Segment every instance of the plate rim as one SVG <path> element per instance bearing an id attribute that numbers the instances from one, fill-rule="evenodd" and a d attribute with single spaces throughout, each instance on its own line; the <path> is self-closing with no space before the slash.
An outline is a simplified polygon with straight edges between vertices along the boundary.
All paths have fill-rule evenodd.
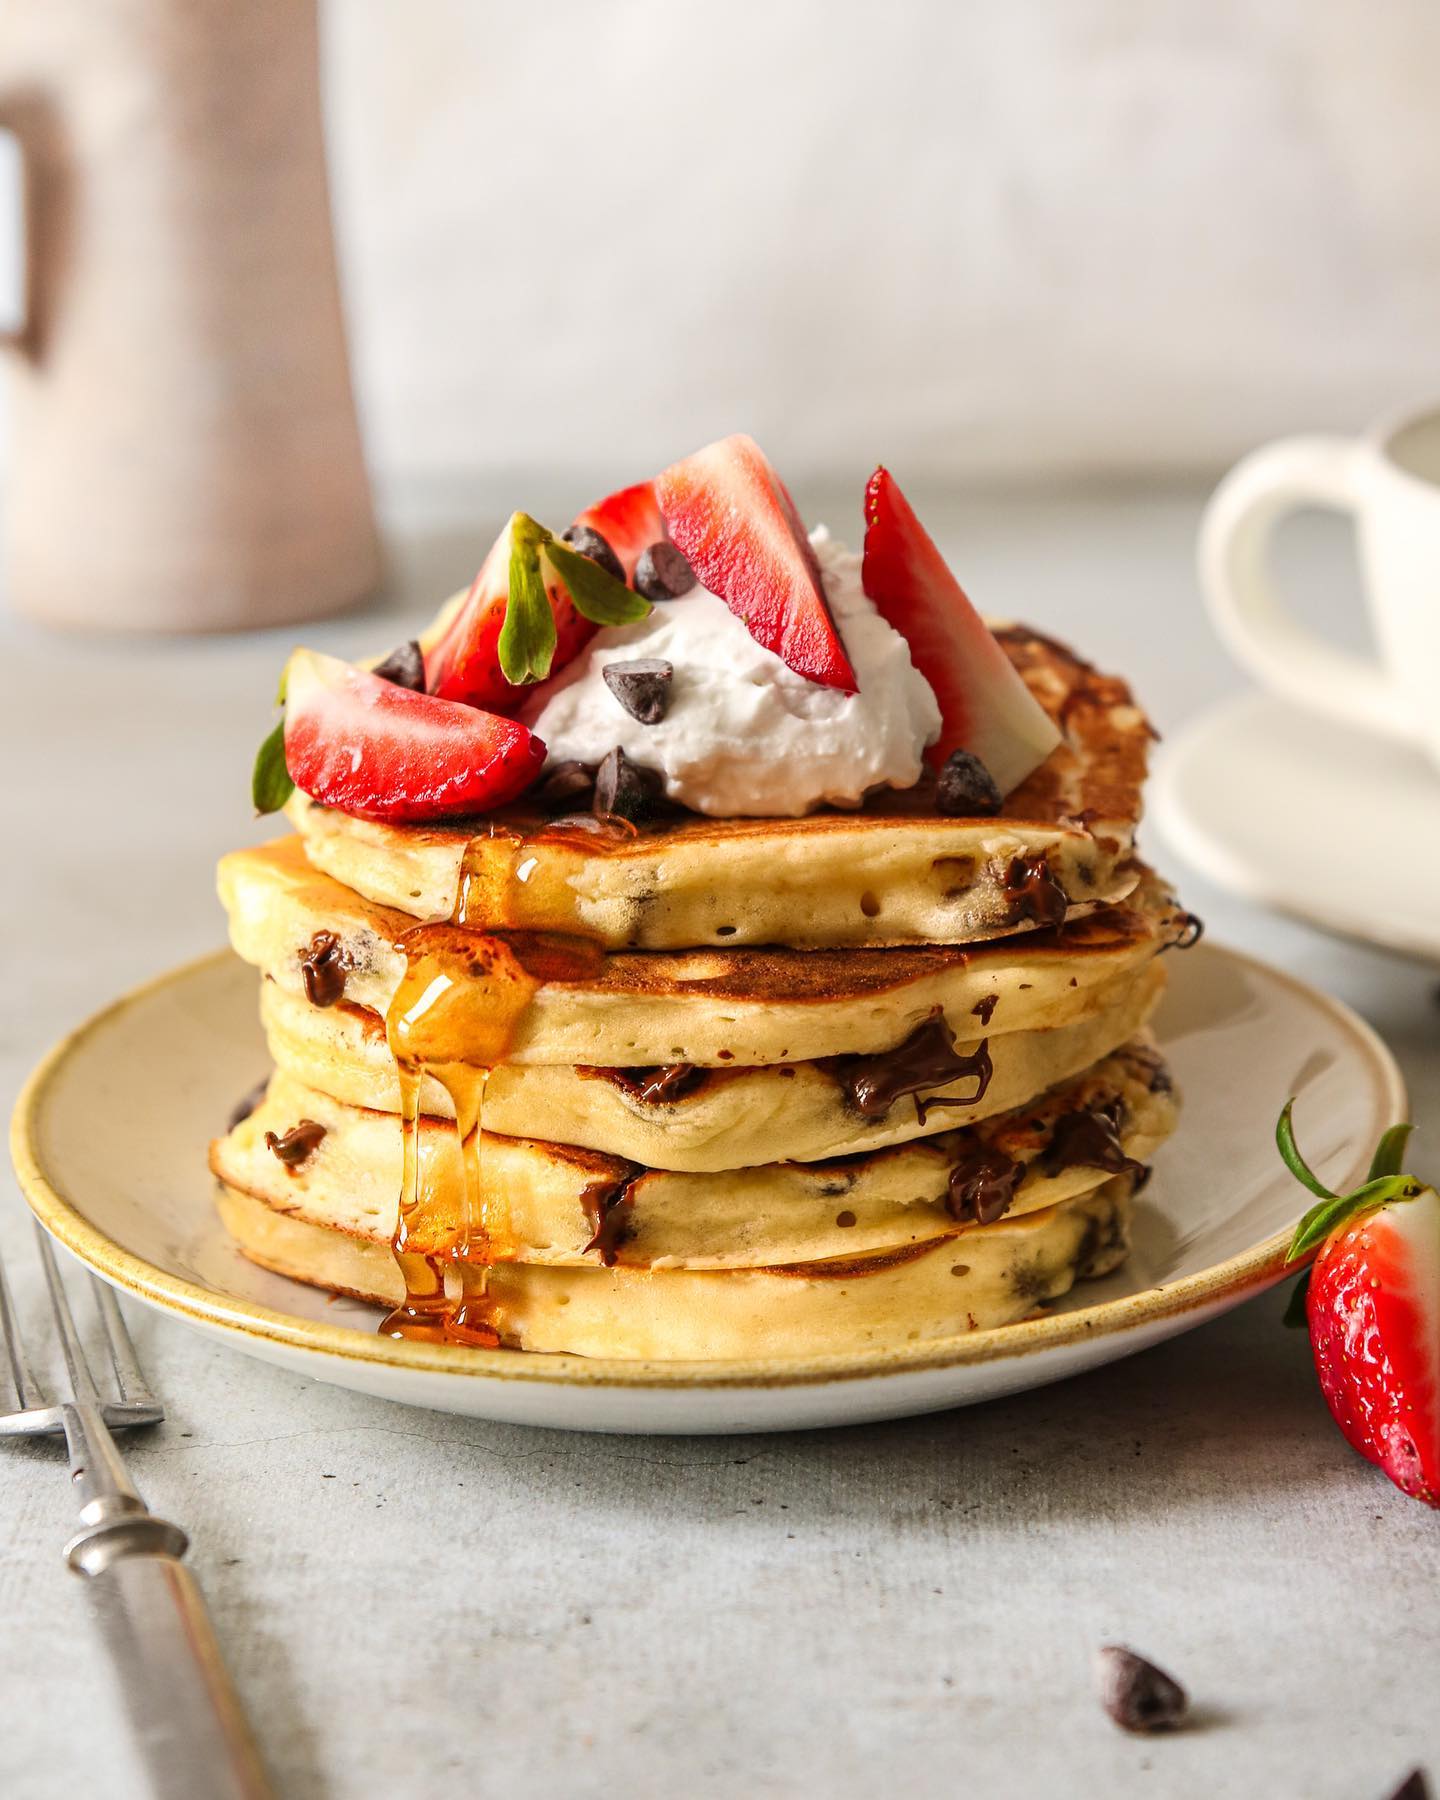
<path id="1" fill-rule="evenodd" d="M 1297 900 L 1292 890 L 1283 889 L 1266 871 L 1258 871 L 1196 820 L 1177 793 L 1182 771 L 1192 768 L 1207 741 L 1232 717 L 1270 709 L 1302 710 L 1263 689 L 1251 689 L 1216 702 L 1186 723 L 1161 750 L 1150 778 L 1151 814 L 1180 857 L 1217 885 L 1306 925 L 1357 944 L 1436 965 L 1440 963 L 1440 934 L 1428 940 L 1402 929 L 1390 931 L 1327 906 L 1323 898 Z"/>
<path id="2" fill-rule="evenodd" d="M 169 968 L 125 991 L 62 1037 L 36 1064 L 18 1095 L 10 1123 L 10 1153 L 22 1193 L 36 1218 L 59 1243 L 112 1285 L 159 1310 L 233 1339 L 251 1338 L 290 1349 L 417 1374 L 550 1386 L 677 1390 L 798 1388 L 992 1364 L 1143 1329 L 1244 1299 L 1283 1277 L 1290 1231 L 1276 1232 L 1248 1249 L 1177 1281 L 1085 1307 L 948 1338 L 792 1359 L 776 1356 L 706 1362 L 671 1362 L 543 1354 L 414 1343 L 279 1311 L 258 1302 L 235 1299 L 158 1268 L 93 1225 L 45 1174 L 38 1131 L 47 1096 L 70 1060 L 97 1031 L 151 996 L 237 960 L 227 946 Z M 1409 1112 L 1404 1078 L 1388 1046 L 1351 1007 L 1282 969 L 1227 945 L 1205 942 L 1199 953 L 1234 960 L 1319 1007 L 1353 1036 L 1375 1066 L 1398 1118 Z M 1352 1173 L 1357 1179 L 1364 1166 L 1363 1154 Z"/>

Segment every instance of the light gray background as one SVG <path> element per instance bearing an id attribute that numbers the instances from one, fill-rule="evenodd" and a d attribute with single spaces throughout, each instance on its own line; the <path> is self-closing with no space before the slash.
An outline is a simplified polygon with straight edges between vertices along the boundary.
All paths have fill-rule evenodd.
<path id="1" fill-rule="evenodd" d="M 381 483 L 431 471 L 486 479 L 557 468 L 599 494 L 737 427 L 753 431 L 792 480 L 887 458 L 902 476 L 1214 470 L 1283 429 L 1352 426 L 1440 384 L 1435 322 L 1440 316 L 1440 13 L 1431 0 L 1151 0 L 421 0 L 325 0 L 325 74 L 339 238 L 369 450 Z M 0 161 L 0 317 L 9 221 Z M 162 0 L 111 0 L 143 19 L 163 19 Z"/>
<path id="2" fill-rule="evenodd" d="M 172 1407 L 170 1421 L 133 1451 L 148 1499 L 194 1532 L 194 1556 L 286 1795 L 350 1800 L 456 1793 L 531 1797 L 929 1796 L 1304 1796 L 1306 1800 L 1381 1800 L 1416 1761 L 1440 1771 L 1437 1519 L 1353 1455 L 1328 1421 L 1302 1337 L 1280 1330 L 1276 1296 L 1144 1356 L 1030 1396 L 908 1423 L 788 1437 L 687 1441 L 571 1437 L 455 1420 L 304 1383 L 133 1308 L 140 1349 Z M 11 1093 L 45 1045 L 118 990 L 222 938 L 210 871 L 219 852 L 254 836 L 245 779 L 286 639 L 105 644 L 52 640 L 11 621 L 0 627 L 0 711 L 7 746 L 0 1088 Z M 1128 672 L 1165 730 L 1236 684 L 1201 619 L 1190 566 L 1199 490 L 952 502 L 933 516 L 959 571 L 987 608 L 1030 618 Z M 0 1791 L 10 1800 L 137 1795 L 76 1582 L 60 1565 L 70 1501 L 55 1453 L 27 1445 L 0 1454 Z M 1435 972 L 1264 917 L 1187 877 L 1184 890 L 1220 939 L 1256 950 L 1358 1005 L 1400 1055 L 1422 1125 L 1440 1119 Z M 495 521 L 456 513 L 453 493 L 422 488 L 399 507 L 396 590 L 373 614 L 312 631 L 314 642 L 349 655 L 388 646 L 472 570 Z M 1094 1704 L 1089 1661 L 1104 1640 L 1127 1641 L 1165 1663 L 1193 1690 L 1195 1729 L 1162 1741 L 1126 1740 Z M 1328 523 L 1297 530 L 1288 557 L 1322 618 L 1340 619 L 1346 583 L 1344 536 Z M 29 1319 L 41 1316 L 21 1205 L 11 1198 L 0 1231 Z M 801 507 L 848 529 L 853 499 L 800 485 Z"/>

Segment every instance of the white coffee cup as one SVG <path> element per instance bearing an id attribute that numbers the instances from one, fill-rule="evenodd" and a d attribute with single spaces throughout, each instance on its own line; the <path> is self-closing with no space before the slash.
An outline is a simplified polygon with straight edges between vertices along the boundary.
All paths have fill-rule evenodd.
<path id="1" fill-rule="evenodd" d="M 1263 685 L 1280 695 L 1354 726 L 1422 747 L 1440 764 L 1440 407 L 1383 422 L 1358 438 L 1315 435 L 1282 439 L 1247 456 L 1222 481 L 1207 507 L 1198 544 L 1201 580 L 1215 625 L 1230 651 Z M 1348 653 L 1318 637 L 1291 615 L 1274 586 L 1268 566 L 1269 542 L 1278 523 L 1293 510 L 1317 506 L 1354 515 L 1363 578 L 1379 648 L 1379 662 Z"/>

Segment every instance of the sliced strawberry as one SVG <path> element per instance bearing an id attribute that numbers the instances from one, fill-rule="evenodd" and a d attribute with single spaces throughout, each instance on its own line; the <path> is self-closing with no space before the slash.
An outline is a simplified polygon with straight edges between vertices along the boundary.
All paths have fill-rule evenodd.
<path id="1" fill-rule="evenodd" d="M 486 557 L 468 593 L 458 606 L 449 602 L 419 641 L 425 658 L 427 688 L 432 695 L 499 713 L 514 711 L 530 690 L 510 684 L 501 672 L 497 648 L 508 602 L 511 538 L 509 522 Z M 552 672 L 570 663 L 598 629 L 578 613 L 565 590 L 553 582 L 548 589 L 556 624 L 557 640 Z"/>
<path id="2" fill-rule="evenodd" d="M 942 736 L 925 754 L 939 768 L 955 750 L 964 749 L 982 761 L 1004 795 L 1012 791 L 1060 744 L 1060 732 L 1030 692 L 1000 644 L 966 596 L 889 472 L 881 466 L 870 479 L 865 496 L 866 530 L 862 570 L 863 588 L 886 620 L 907 640 L 914 664 L 934 690 L 942 715 Z"/>
<path id="3" fill-rule="evenodd" d="M 420 821 L 490 810 L 516 797 L 538 773 L 545 758 L 544 744 L 517 722 L 398 685 L 336 659 L 301 649 L 292 654 L 285 677 L 284 761 L 296 785 L 320 803 L 362 818 L 386 821 Z"/>
<path id="4" fill-rule="evenodd" d="M 1412 1199 L 1398 1199 L 1351 1220 L 1326 1240 L 1313 1265 L 1307 1300 L 1307 1314 L 1317 1374 L 1330 1411 L 1348 1441 L 1406 1493 L 1440 1509 L 1440 1194 L 1426 1186 Z"/>
<path id="5" fill-rule="evenodd" d="M 652 482 L 644 482 L 620 490 L 584 509 L 574 520 L 572 527 L 586 527 L 599 533 L 608 543 L 624 566 L 626 581 L 633 581 L 635 564 L 643 550 L 667 536 Z"/>
<path id="6" fill-rule="evenodd" d="M 1291 1260 L 1320 1245 L 1286 1316 L 1292 1323 L 1301 1293 L 1319 1382 L 1331 1412 L 1348 1442 L 1406 1493 L 1440 1509 L 1440 1193 L 1400 1171 L 1409 1125 L 1392 1127 L 1381 1140 L 1364 1185 L 1338 1197 L 1317 1180 L 1296 1147 L 1291 1122 L 1292 1101 L 1282 1110 L 1276 1142 L 1289 1169 L 1319 1200 L 1301 1220 L 1288 1253 Z"/>
<path id="7" fill-rule="evenodd" d="M 818 564 L 788 491 L 753 439 L 742 434 L 722 439 L 663 471 L 654 487 L 669 535 L 688 560 L 698 579 L 742 619 L 753 638 L 810 681 L 847 692 L 856 692 L 857 681 L 824 595 Z"/>

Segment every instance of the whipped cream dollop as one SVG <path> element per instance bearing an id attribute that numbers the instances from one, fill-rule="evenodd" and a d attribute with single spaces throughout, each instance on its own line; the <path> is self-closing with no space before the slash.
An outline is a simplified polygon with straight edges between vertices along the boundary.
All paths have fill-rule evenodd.
<path id="1" fill-rule="evenodd" d="M 718 816 L 799 816 L 822 804 L 853 808 L 875 786 L 909 787 L 921 774 L 923 751 L 941 732 L 940 712 L 930 685 L 913 665 L 906 641 L 877 612 L 861 584 L 861 560 L 819 528 L 811 534 L 826 597 L 858 681 L 858 692 L 850 695 L 810 682 L 753 639 L 724 601 L 698 584 L 679 599 L 657 602 L 648 618 L 632 626 L 601 629 L 584 653 L 531 701 L 521 718 L 547 745 L 549 764 L 574 761 L 597 766 L 617 744 L 629 759 L 661 776 L 668 797 L 697 812 Z M 654 658 L 670 662 L 674 670 L 666 716 L 654 725 L 643 724 L 623 709 L 601 674 L 609 662 Z"/>

